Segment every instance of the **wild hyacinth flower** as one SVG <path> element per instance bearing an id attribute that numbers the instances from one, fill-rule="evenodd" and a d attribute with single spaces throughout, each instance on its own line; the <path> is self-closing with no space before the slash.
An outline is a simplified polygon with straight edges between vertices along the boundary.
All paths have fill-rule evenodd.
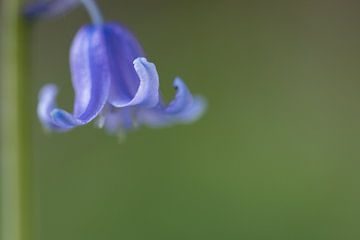
<path id="1" fill-rule="evenodd" d="M 39 95 L 38 116 L 43 125 L 47 129 L 55 131 L 66 131 L 78 126 L 84 125 L 97 118 L 99 126 L 105 127 L 108 132 L 113 133 L 127 131 L 141 125 L 146 125 L 152 127 L 159 127 L 171 125 L 177 123 L 189 123 L 199 118 L 205 110 L 206 104 L 203 98 L 197 96 L 193 97 L 184 82 L 179 78 L 175 78 L 174 85 L 176 92 L 175 98 L 168 104 L 164 103 L 159 92 L 159 77 L 155 65 L 147 60 L 140 44 L 130 31 L 120 24 L 112 22 L 104 23 L 98 9 L 93 1 L 82 0 L 89 11 L 94 23 L 82 27 L 76 35 L 70 50 L 70 62 L 72 81 L 75 92 L 74 111 L 70 113 L 57 107 L 55 99 L 57 94 L 57 87 L 52 84 L 44 86 Z M 46 3 L 46 8 L 41 8 L 41 3 L 34 7 L 27 7 L 26 12 L 29 17 L 46 16 L 57 14 L 77 4 L 76 0 L 56 0 Z"/>

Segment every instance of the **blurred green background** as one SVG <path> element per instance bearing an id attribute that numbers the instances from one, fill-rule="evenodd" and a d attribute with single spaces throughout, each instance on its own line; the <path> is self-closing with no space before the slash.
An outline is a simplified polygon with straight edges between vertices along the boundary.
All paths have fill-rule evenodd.
<path id="1" fill-rule="evenodd" d="M 89 20 L 85 11 L 81 8 L 55 19 L 38 23 L 33 30 L 31 72 L 32 89 L 29 95 L 33 110 L 33 160 L 34 232 L 37 240 L 97 240 L 101 239 L 112 240 L 191 240 L 274 239 L 279 240 L 360 239 L 360 107 L 360 27 L 360 2 L 347 0 L 284 1 L 200 0 L 136 0 L 98 0 L 106 19 L 124 22 L 139 37 L 151 61 L 157 63 L 162 89 L 168 100 L 175 93 L 171 86 L 174 76 L 181 76 L 193 92 L 206 96 L 209 102 L 209 108 L 205 116 L 193 125 L 175 127 L 158 130 L 143 128 L 129 135 L 123 143 L 90 125 L 65 134 L 44 134 L 35 114 L 38 90 L 46 83 L 53 82 L 60 86 L 59 104 L 70 110 L 73 100 L 68 61 L 69 47 L 76 31 Z"/>

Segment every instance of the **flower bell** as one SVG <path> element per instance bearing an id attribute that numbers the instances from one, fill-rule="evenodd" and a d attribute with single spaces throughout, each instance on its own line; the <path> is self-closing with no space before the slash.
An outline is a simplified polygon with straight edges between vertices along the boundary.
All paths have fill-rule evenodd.
<path id="1" fill-rule="evenodd" d="M 131 130 L 138 126 L 143 125 L 155 127 L 167 126 L 177 123 L 186 123 L 191 122 L 199 118 L 206 108 L 206 103 L 203 98 L 193 96 L 180 78 L 175 78 L 174 85 L 176 92 L 176 96 L 168 105 L 164 103 L 159 92 L 159 77 L 155 65 L 147 60 L 140 44 L 130 31 L 120 24 L 116 23 L 103 23 L 94 2 L 82 0 L 90 4 L 86 5 L 96 23 L 84 26 L 79 30 L 75 37 L 70 50 L 70 62 L 72 82 L 75 93 L 75 100 L 72 114 L 56 106 L 57 87 L 52 84 L 44 86 L 39 95 L 38 116 L 43 125 L 47 129 L 55 131 L 66 131 L 78 126 L 84 125 L 98 117 L 98 126 L 105 127 L 108 132 L 113 133 Z M 71 7 L 78 2 L 74 0 L 66 0 L 67 7 Z M 53 4 L 59 4 L 59 0 L 54 0 Z M 39 11 L 38 15 L 47 15 Z M 33 8 L 38 12 L 40 8 Z M 30 17 L 35 14 L 30 12 Z"/>

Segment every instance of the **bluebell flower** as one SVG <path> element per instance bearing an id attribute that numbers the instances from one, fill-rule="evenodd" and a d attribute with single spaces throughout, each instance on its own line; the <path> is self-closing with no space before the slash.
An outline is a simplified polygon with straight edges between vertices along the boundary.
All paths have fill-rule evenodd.
<path id="1" fill-rule="evenodd" d="M 162 100 L 159 93 L 159 77 L 155 65 L 147 61 L 141 46 L 129 30 L 117 23 L 106 23 L 99 25 L 88 25 L 81 28 L 75 37 L 70 52 L 70 61 L 72 81 L 75 92 L 74 111 L 70 113 L 57 107 L 55 99 L 57 94 L 57 88 L 54 84 L 44 86 L 39 95 L 38 116 L 45 128 L 56 131 L 65 131 L 88 123 L 98 117 L 99 126 L 103 126 L 110 132 L 114 132 L 132 129 L 137 126 L 144 125 L 155 127 L 166 126 L 176 123 L 189 123 L 200 117 L 205 108 L 205 101 L 200 97 L 193 97 L 181 79 L 177 78 L 174 82 L 174 86 L 177 91 L 175 98 L 167 106 Z"/>
<path id="2" fill-rule="evenodd" d="M 109 133 L 126 132 L 142 125 L 153 127 L 161 127 L 179 123 L 189 123 L 198 119 L 203 113 L 206 107 L 206 101 L 201 97 L 192 95 L 186 85 L 180 78 L 176 78 L 173 85 L 176 90 L 176 94 L 173 100 L 168 104 L 164 102 L 159 91 L 159 77 L 155 65 L 147 60 L 140 44 L 131 32 L 120 24 L 112 22 L 104 24 L 96 6 L 92 0 L 82 0 L 89 11 L 94 23 L 82 27 L 75 36 L 70 51 L 70 62 L 72 82 L 75 93 L 74 105 L 72 113 L 57 107 L 56 100 L 58 89 L 54 84 L 49 84 L 43 87 L 39 95 L 38 116 L 44 127 L 49 130 L 63 132 L 90 122 L 97 118 L 98 126 L 104 127 Z M 61 5 L 59 0 L 52 0 L 53 5 L 48 5 L 51 14 L 62 9 L 72 7 L 80 0 L 63 0 Z M 29 16 L 46 16 L 43 9 L 34 7 L 32 11 L 28 11 Z"/>

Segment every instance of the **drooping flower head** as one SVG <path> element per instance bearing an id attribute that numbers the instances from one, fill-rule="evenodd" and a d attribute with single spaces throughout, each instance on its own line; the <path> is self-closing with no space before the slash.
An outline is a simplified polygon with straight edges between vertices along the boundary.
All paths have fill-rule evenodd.
<path id="1" fill-rule="evenodd" d="M 74 107 L 72 114 L 56 106 L 57 87 L 52 84 L 44 86 L 39 95 L 38 114 L 40 120 L 45 128 L 54 131 L 66 131 L 78 126 L 84 125 L 97 118 L 99 126 L 105 127 L 109 133 L 114 133 L 121 131 L 127 131 L 141 125 L 146 125 L 156 127 L 166 126 L 176 123 L 187 123 L 198 119 L 204 111 L 206 104 L 202 97 L 193 97 L 184 83 L 180 78 L 175 78 L 174 85 L 176 92 L 175 98 L 168 104 L 164 103 L 159 92 L 159 77 L 155 65 L 147 60 L 140 44 L 131 32 L 125 27 L 118 23 L 112 22 L 104 23 L 93 1 L 83 0 L 90 12 L 95 23 L 84 26 L 79 30 L 74 39 L 70 51 L 70 62 L 72 82 L 75 93 Z M 40 7 L 31 7 L 26 9 L 29 16 L 33 16 L 37 14 L 47 16 Z M 46 12 L 53 7 L 59 9 L 59 1 L 55 0 L 47 4 Z M 67 7 L 72 7 L 78 2 L 74 0 L 62 0 Z M 52 9 L 51 14 L 61 12 Z"/>

